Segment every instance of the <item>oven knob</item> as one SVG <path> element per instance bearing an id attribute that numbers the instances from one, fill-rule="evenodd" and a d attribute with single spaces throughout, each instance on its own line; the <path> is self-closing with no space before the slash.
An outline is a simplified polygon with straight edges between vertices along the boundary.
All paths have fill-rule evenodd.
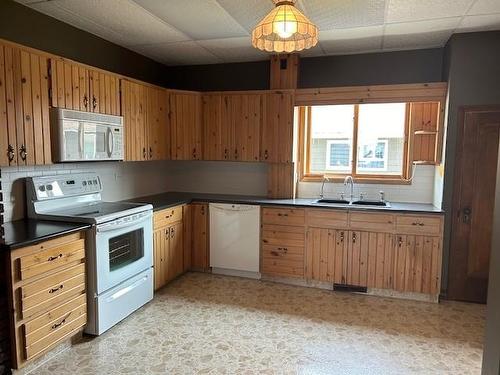
<path id="1" fill-rule="evenodd" d="M 44 190 L 46 190 L 44 185 L 40 185 L 42 186 L 39 186 L 39 191 L 44 192 L 46 191 Z"/>
<path id="2" fill-rule="evenodd" d="M 84 180 L 82 183 L 83 186 L 86 186 L 87 184 L 86 180 L 85 182 Z"/>
<path id="3" fill-rule="evenodd" d="M 46 184 L 46 188 L 48 191 L 52 191 L 53 189 L 53 188 L 52 184 L 48 184 L 47 186 Z"/>
<path id="4" fill-rule="evenodd" d="M 88 184 L 91 185 L 92 185 L 92 180 L 88 180 Z"/>
<path id="5" fill-rule="evenodd" d="M 97 185 L 98 183 L 96 179 L 93 180 L 94 185 Z"/>

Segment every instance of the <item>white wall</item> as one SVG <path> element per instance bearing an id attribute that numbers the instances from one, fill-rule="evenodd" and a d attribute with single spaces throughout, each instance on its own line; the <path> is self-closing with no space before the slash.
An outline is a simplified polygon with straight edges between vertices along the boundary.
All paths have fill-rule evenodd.
<path id="1" fill-rule="evenodd" d="M 19 220 L 25 216 L 25 197 L 24 178 L 30 176 L 76 173 L 88 171 L 95 171 L 100 175 L 103 185 L 103 199 L 113 201 L 170 191 L 221 193 L 249 195 L 266 195 L 267 167 L 264 163 L 199 162 L 159 161 L 157 162 L 107 162 L 58 164 L 47 166 L 23 167 L 8 167 L 2 168 L 2 186 L 4 199 L 5 221 Z"/>
<path id="2" fill-rule="evenodd" d="M 379 191 L 384 191 L 386 200 L 396 202 L 419 203 L 425 203 L 434 204 L 434 189 L 435 171 L 436 167 L 424 165 L 416 166 L 415 175 L 411 185 L 373 184 L 361 184 L 355 183 L 354 195 L 358 198 L 360 193 L 363 193 L 367 199 L 379 199 Z M 321 183 L 317 182 L 299 182 L 298 187 L 298 198 L 315 198 L 319 196 L 321 187 Z M 327 183 L 325 186 L 325 197 L 339 198 L 341 192 L 345 192 L 347 196 L 349 194 L 342 183 Z"/>

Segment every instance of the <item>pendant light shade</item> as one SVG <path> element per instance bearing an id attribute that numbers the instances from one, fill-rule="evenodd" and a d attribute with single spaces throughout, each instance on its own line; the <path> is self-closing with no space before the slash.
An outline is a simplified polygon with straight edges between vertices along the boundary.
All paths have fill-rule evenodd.
<path id="1" fill-rule="evenodd" d="M 252 43 L 254 47 L 267 52 L 283 53 L 289 53 L 299 51 L 313 47 L 318 43 L 318 28 L 294 6 L 295 0 L 275 0 L 276 7 L 255 27 L 252 33 Z"/>

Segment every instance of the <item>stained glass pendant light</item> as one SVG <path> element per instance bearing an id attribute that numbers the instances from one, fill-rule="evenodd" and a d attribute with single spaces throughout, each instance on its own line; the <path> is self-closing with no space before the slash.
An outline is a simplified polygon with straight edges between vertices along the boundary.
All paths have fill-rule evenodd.
<path id="1" fill-rule="evenodd" d="M 318 28 L 303 14 L 295 7 L 295 0 L 273 0 L 276 7 L 265 17 L 259 23 L 252 32 L 252 43 L 254 47 L 264 51 L 278 53 L 288 53 L 295 52 L 314 47 L 318 41 Z"/>

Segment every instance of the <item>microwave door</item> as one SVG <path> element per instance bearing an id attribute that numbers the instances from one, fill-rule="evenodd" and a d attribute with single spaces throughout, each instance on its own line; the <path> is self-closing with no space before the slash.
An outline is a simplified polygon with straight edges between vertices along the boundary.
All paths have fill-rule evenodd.
<path id="1" fill-rule="evenodd" d="M 96 130 L 97 126 L 95 124 L 87 122 L 83 124 L 84 128 L 83 135 L 83 155 L 85 160 L 96 160 L 97 148 L 98 150 L 97 141 Z"/>
<path id="2" fill-rule="evenodd" d="M 83 144 L 83 124 L 78 121 L 74 120 L 64 120 L 62 126 L 63 130 L 62 135 L 63 139 L 59 149 L 61 153 L 60 157 L 62 161 L 75 161 L 82 160 Z"/>

